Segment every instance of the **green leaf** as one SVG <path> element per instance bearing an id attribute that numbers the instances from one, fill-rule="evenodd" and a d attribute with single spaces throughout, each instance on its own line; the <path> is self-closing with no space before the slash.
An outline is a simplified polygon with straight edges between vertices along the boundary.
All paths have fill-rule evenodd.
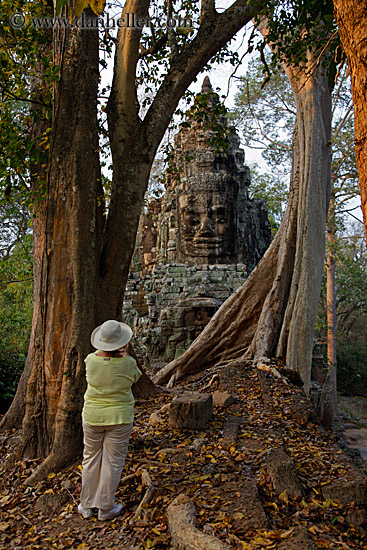
<path id="1" fill-rule="evenodd" d="M 106 0 L 91 0 L 90 2 L 90 6 L 92 10 L 96 15 L 100 16 L 103 12 L 105 8 L 106 2 Z"/>
<path id="2" fill-rule="evenodd" d="M 90 4 L 89 0 L 76 0 L 75 5 L 75 11 L 74 13 L 75 17 L 79 17 L 82 13 L 87 6 L 88 8 L 89 2 Z"/>

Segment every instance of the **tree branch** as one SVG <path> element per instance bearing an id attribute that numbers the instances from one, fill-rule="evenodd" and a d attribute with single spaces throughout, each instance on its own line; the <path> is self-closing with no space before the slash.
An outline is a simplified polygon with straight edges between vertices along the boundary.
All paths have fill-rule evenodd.
<path id="1" fill-rule="evenodd" d="M 168 43 L 172 54 L 175 54 L 177 51 L 177 44 L 175 32 L 173 27 L 168 27 L 167 36 L 168 34 Z M 168 0 L 167 12 L 167 16 L 168 20 L 172 18 L 173 14 L 173 9 L 172 0 Z"/>
<path id="2" fill-rule="evenodd" d="M 222 47 L 265 6 L 267 0 L 260 0 L 254 6 L 246 0 L 237 0 L 220 15 L 216 11 L 211 15 L 208 2 L 205 6 L 205 17 L 201 24 L 196 36 L 183 51 L 172 56 L 171 66 L 146 115 L 143 124 L 147 127 L 154 128 L 154 135 L 163 135 L 166 128 L 184 92 L 205 65 L 218 50 Z"/>
<path id="3" fill-rule="evenodd" d="M 230 76 L 229 75 L 228 81 L 226 97 L 228 97 L 229 93 L 230 83 L 231 79 L 236 76 L 235 75 L 238 69 L 242 64 L 242 62 L 244 58 L 248 53 L 249 52 L 249 48 L 247 48 L 247 49 L 243 54 L 239 60 Z M 255 26 L 251 32 L 250 39 L 249 37 L 248 44 L 251 44 L 251 41 L 254 35 L 255 30 Z M 244 39 L 244 36 L 241 43 L 241 47 Z"/>
<path id="4" fill-rule="evenodd" d="M 15 279 L 7 281 L 1 281 L 1 285 L 6 285 L 16 283 L 24 282 L 29 281 L 33 281 L 33 277 L 28 277 L 30 278 L 20 279 Z"/>
<path id="5" fill-rule="evenodd" d="M 353 104 L 351 104 L 348 109 L 344 117 L 340 123 L 339 124 L 336 130 L 335 129 L 333 135 L 334 139 L 338 136 L 341 130 L 346 123 L 353 115 L 353 108 L 354 108 Z"/>
<path id="6" fill-rule="evenodd" d="M 264 132 L 259 118 L 258 118 L 256 114 L 253 110 L 250 101 L 248 101 L 248 105 L 247 105 L 251 113 L 252 118 L 254 119 L 257 124 L 258 128 L 258 130 L 264 139 L 274 145 L 285 150 L 289 150 L 292 148 L 288 146 L 277 141 L 271 139 L 268 134 Z M 248 80 L 247 83 L 247 97 L 249 98 Z M 260 140 L 256 140 L 259 141 L 261 144 Z"/>
<path id="7" fill-rule="evenodd" d="M 50 107 L 50 105 L 47 105 L 42 102 L 38 101 L 34 99 L 22 97 L 16 95 L 5 87 L 4 85 L 0 84 L 0 88 L 2 92 L 2 93 L 7 95 L 9 99 L 28 103 L 32 104 L 39 105 L 45 108 Z"/>
<path id="8" fill-rule="evenodd" d="M 138 124 L 138 107 L 136 99 L 136 71 L 139 58 L 139 51 L 142 28 L 133 28 L 126 26 L 119 29 L 116 47 L 114 77 L 110 97 L 106 109 L 111 127 L 117 124 L 121 124 L 126 120 L 127 123 Z M 126 20 L 128 14 L 134 13 L 136 19 L 147 17 L 150 0 L 126 0 L 121 17 Z"/>
<path id="9" fill-rule="evenodd" d="M 167 43 L 168 39 L 168 34 L 164 34 L 157 42 L 154 37 L 153 39 L 153 43 L 151 47 L 149 48 L 145 48 L 141 46 L 140 45 L 139 59 L 143 59 L 149 55 L 153 55 L 156 53 Z M 150 22 L 150 26 L 152 30 L 152 34 L 153 36 L 154 29 L 153 24 L 152 26 Z"/>
<path id="10" fill-rule="evenodd" d="M 336 110 L 339 103 L 339 100 L 343 85 L 345 81 L 348 77 L 347 76 L 347 71 L 345 71 L 344 75 L 340 79 L 337 90 L 335 91 L 334 92 L 334 98 L 332 112 L 332 119 L 334 116 L 335 110 Z M 351 103 L 351 102 L 352 101 L 348 102 Z"/>
<path id="11" fill-rule="evenodd" d="M 296 117 L 296 111 L 291 109 L 289 105 L 288 105 L 283 97 L 281 97 L 276 91 L 276 95 L 280 103 L 282 103 L 284 107 L 285 112 L 286 112 Z"/>
<path id="12" fill-rule="evenodd" d="M 208 17 L 213 17 L 217 13 L 215 7 L 215 0 L 202 0 L 201 4 L 200 23 L 201 23 Z"/>
<path id="13" fill-rule="evenodd" d="M 142 513 L 144 505 L 148 505 L 152 498 L 155 490 L 155 487 L 149 474 L 147 470 L 143 469 L 141 471 L 142 485 L 147 488 L 145 494 L 132 518 L 130 520 L 130 524 L 138 519 Z"/>
<path id="14" fill-rule="evenodd" d="M 262 90 L 270 79 L 270 71 L 269 67 L 265 58 L 264 51 L 266 44 L 264 40 L 261 44 L 259 49 L 261 62 L 263 63 L 265 70 L 266 77 L 265 78 L 261 85 L 260 89 Z"/>
<path id="15" fill-rule="evenodd" d="M 358 218 L 352 214 L 350 213 L 352 212 L 346 211 L 348 214 L 348 215 L 352 217 L 357 221 L 363 225 L 364 225 L 363 221 Z"/>

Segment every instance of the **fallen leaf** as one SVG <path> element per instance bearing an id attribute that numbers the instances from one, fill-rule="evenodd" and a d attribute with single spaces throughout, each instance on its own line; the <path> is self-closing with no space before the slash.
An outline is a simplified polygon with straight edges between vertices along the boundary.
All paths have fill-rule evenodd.
<path id="1" fill-rule="evenodd" d="M 292 528 L 280 534 L 281 539 L 285 539 L 290 537 L 293 533 L 294 532 L 294 528 L 292 526 Z"/>

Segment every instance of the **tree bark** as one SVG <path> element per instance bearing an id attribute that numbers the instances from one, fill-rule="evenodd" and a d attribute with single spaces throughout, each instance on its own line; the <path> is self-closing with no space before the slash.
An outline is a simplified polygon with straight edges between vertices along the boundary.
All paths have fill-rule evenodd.
<path id="1" fill-rule="evenodd" d="M 35 303 L 31 345 L 32 369 L 28 383 L 21 446 L 21 455 L 46 459 L 33 475 L 30 481 L 38 479 L 51 470 L 57 469 L 70 462 L 81 449 L 81 428 L 80 413 L 85 386 L 84 358 L 90 350 L 89 336 L 95 325 L 95 300 L 98 278 L 97 266 L 102 234 L 102 192 L 98 148 L 97 122 L 98 56 L 98 32 L 59 27 L 54 30 L 54 61 L 60 65 L 61 79 L 55 89 L 52 138 L 46 191 L 37 214 L 37 226 L 40 230 L 35 232 L 35 266 L 38 271 L 35 280 Z M 77 84 L 79 93 L 74 93 Z M 87 16 L 94 17 L 90 11 Z"/>
<path id="2" fill-rule="evenodd" d="M 355 142 L 356 158 L 366 238 L 367 244 L 367 62 L 367 0 L 334 0 L 334 11 L 339 30 L 342 46 L 347 57 L 351 78 L 351 85 L 354 108 L 355 126 Z"/>
<path id="3" fill-rule="evenodd" d="M 336 238 L 335 231 L 335 197 L 331 196 L 328 218 L 327 237 L 327 260 L 326 264 L 327 276 L 327 345 L 328 371 L 330 380 L 331 406 L 331 410 L 329 413 L 332 420 L 337 411 L 337 364 L 336 341 L 336 302 L 335 279 L 335 242 Z"/>
<path id="4" fill-rule="evenodd" d="M 309 71 L 314 59 L 310 52 L 306 67 L 301 68 L 285 67 L 291 83 L 297 107 L 297 116 L 293 139 L 293 157 L 290 193 L 286 213 L 274 240 L 260 262 L 245 283 L 222 305 L 201 334 L 183 355 L 166 366 L 156 375 L 155 381 L 161 384 L 167 382 L 170 378 L 174 381 L 213 365 L 238 358 L 251 359 L 257 362 L 276 355 L 286 357 L 287 366 L 298 371 L 302 378 L 307 392 L 309 386 L 314 327 L 321 285 L 324 260 L 326 216 L 331 184 L 331 98 L 326 78 L 321 67 L 311 75 Z"/>
<path id="5" fill-rule="evenodd" d="M 299 178 L 299 194 L 295 261 L 287 307 L 277 348 L 277 355 L 286 357 L 287 366 L 300 372 L 307 392 L 310 380 L 314 330 L 320 294 L 325 254 L 325 229 L 331 189 L 331 94 L 328 84 L 328 80 L 321 66 L 310 75 L 314 58 L 310 51 L 308 61 L 307 72 L 302 74 L 287 66 L 286 70 L 292 86 L 297 108 L 296 128 L 298 135 L 295 160 L 293 161 L 292 180 Z"/>

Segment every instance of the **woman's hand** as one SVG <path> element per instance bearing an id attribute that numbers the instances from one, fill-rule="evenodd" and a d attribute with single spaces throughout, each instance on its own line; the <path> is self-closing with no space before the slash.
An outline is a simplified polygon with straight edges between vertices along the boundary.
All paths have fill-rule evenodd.
<path id="1" fill-rule="evenodd" d="M 120 349 L 121 355 L 124 356 L 129 356 L 129 342 L 127 345 Z"/>

